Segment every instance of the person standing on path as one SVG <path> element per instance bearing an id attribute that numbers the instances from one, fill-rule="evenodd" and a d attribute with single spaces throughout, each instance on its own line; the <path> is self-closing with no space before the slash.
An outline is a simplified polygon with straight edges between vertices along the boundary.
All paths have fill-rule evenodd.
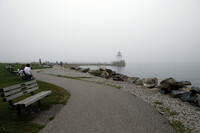
<path id="1" fill-rule="evenodd" d="M 61 68 L 63 65 L 62 60 L 60 63 Z"/>

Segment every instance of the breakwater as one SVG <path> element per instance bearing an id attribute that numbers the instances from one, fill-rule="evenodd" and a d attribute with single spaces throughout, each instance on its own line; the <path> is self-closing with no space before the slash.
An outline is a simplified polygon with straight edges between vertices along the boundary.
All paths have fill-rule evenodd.
<path id="1" fill-rule="evenodd" d="M 106 63 L 66 63 L 66 65 L 73 66 L 125 66 L 126 64 L 124 60 L 120 60 L 122 61 L 114 61 L 110 63 L 104 62 Z"/>

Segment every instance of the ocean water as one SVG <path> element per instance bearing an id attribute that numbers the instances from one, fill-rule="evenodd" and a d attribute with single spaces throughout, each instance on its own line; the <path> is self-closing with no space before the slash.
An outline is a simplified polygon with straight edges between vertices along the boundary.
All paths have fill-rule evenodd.
<path id="1" fill-rule="evenodd" d="M 196 86 L 200 87 L 200 64 L 196 63 L 191 64 L 189 63 L 126 63 L 126 66 L 122 67 L 112 66 L 105 66 L 105 67 L 113 70 L 119 73 L 121 73 L 131 77 L 147 78 L 156 77 L 158 78 L 159 82 L 167 78 L 172 77 L 178 81 L 190 81 L 192 84 L 192 86 Z M 84 68 L 88 67 L 92 69 L 97 69 L 100 67 L 98 66 L 80 66 Z"/>

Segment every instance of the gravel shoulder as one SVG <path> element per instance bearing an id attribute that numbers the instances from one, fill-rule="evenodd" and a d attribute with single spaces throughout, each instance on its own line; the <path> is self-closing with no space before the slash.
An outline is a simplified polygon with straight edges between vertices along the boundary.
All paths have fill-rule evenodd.
<path id="1" fill-rule="evenodd" d="M 173 98 L 167 95 L 164 95 L 159 92 L 156 88 L 150 89 L 146 88 L 142 86 L 138 86 L 127 82 L 114 81 L 110 79 L 106 79 L 99 77 L 93 76 L 88 73 L 84 73 L 77 71 L 64 68 L 56 67 L 52 69 L 48 69 L 40 71 L 40 73 L 54 75 L 58 75 L 72 77 L 91 77 L 89 78 L 81 78 L 81 80 L 86 81 L 115 86 L 120 86 L 120 90 L 125 91 L 123 92 L 128 92 L 133 95 L 145 102 L 156 108 L 165 118 L 171 122 L 178 121 L 179 121 L 186 127 L 192 130 L 192 132 L 200 132 L 200 111 L 198 107 L 194 107 L 187 103 L 183 102 L 182 102 L 178 99 Z"/>

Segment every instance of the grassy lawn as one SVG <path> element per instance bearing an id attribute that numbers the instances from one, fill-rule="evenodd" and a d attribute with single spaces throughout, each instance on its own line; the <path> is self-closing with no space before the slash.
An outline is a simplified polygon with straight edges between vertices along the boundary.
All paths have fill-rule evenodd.
<path id="1" fill-rule="evenodd" d="M 48 97 L 44 98 L 41 101 L 42 106 L 38 109 L 37 102 L 26 108 L 22 108 L 22 116 L 19 118 L 16 113 L 17 113 L 16 109 L 14 109 L 7 103 L 9 102 L 2 102 L 2 98 L 0 98 L 0 133 L 35 133 L 39 132 L 43 127 L 44 129 L 44 125 L 35 124 L 30 122 L 36 117 L 37 113 L 41 111 L 42 110 L 46 110 L 50 108 L 53 104 L 66 104 L 70 96 L 70 94 L 64 90 L 64 89 L 54 85 L 47 83 L 39 81 L 37 81 L 38 84 L 40 89 L 36 92 L 47 90 L 52 90 L 52 94 Z M 7 71 L 3 68 L 5 64 L 0 64 L 0 88 L 2 88 L 20 83 L 25 82 L 27 81 L 20 79 L 22 78 L 18 75 L 12 75 Z M 11 64 L 15 69 L 20 68 L 22 64 Z M 15 100 L 14 102 L 15 102 L 26 97 L 30 96 L 30 94 L 27 94 L 21 98 L 21 97 Z M 36 68 L 40 68 L 39 65 L 38 67 L 34 67 Z"/>

